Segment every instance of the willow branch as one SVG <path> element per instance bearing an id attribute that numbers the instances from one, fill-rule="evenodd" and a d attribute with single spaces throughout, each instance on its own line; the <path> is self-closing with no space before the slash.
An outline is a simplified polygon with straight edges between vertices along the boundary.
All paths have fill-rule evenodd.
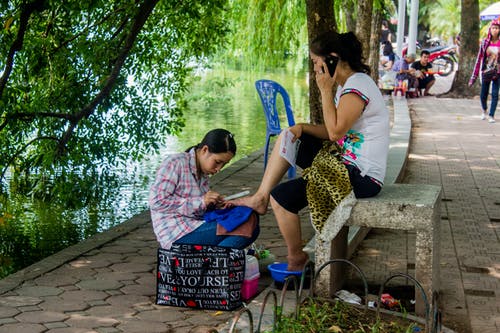
<path id="1" fill-rule="evenodd" d="M 106 98 L 109 96 L 114 86 L 120 72 L 137 38 L 137 37 L 159 0 L 147 0 L 142 3 L 133 21 L 132 26 L 123 46 L 116 59 L 110 74 L 107 78 L 101 90 L 90 103 L 85 106 L 81 111 L 75 114 L 75 118 L 63 135 L 58 147 L 59 153 L 63 153 L 64 149 L 79 121 L 90 116 L 94 112 L 96 107 Z"/>
<path id="2" fill-rule="evenodd" d="M 3 94 L 3 92 L 7 83 L 13 67 L 14 57 L 17 51 L 21 50 L 23 45 L 25 35 L 28 25 L 29 19 L 33 12 L 37 11 L 42 9 L 44 4 L 46 0 L 36 0 L 32 2 L 25 5 L 22 9 L 20 17 L 20 21 L 19 28 L 16 38 L 12 44 L 10 48 L 5 62 L 6 64 L 1 77 L 0 78 L 0 98 Z"/>
<path id="3" fill-rule="evenodd" d="M 16 158 L 31 145 L 37 141 L 44 140 L 50 140 L 58 142 L 60 141 L 58 138 L 49 136 L 41 136 L 43 137 L 38 137 L 31 140 L 22 147 L 10 157 L 9 161 L 5 165 L 5 166 L 0 175 L 0 179 L 5 179 L 5 175 L 9 166 L 13 163 L 14 159 Z"/>
<path id="4" fill-rule="evenodd" d="M 65 114 L 49 112 L 41 112 L 37 113 L 18 113 L 9 115 L 4 121 L 4 122 L 0 124 L 0 131 L 2 131 L 7 125 L 11 121 L 19 119 L 23 121 L 28 121 L 32 120 L 36 118 L 49 117 L 68 120 L 69 122 L 73 121 L 74 117 L 73 115 L 69 114 Z"/>
<path id="5" fill-rule="evenodd" d="M 88 31 L 94 27 L 98 26 L 106 21 L 110 18 L 115 15 L 119 12 L 123 10 L 122 8 L 119 8 L 105 16 L 100 20 L 94 24 L 88 26 L 81 32 L 75 35 L 69 39 L 64 41 L 57 47 L 52 51 L 52 55 L 56 53 L 62 48 L 69 44 L 73 41 L 85 34 L 89 32 Z M 125 21 L 119 26 L 121 27 L 125 24 L 127 20 L 123 20 Z"/>

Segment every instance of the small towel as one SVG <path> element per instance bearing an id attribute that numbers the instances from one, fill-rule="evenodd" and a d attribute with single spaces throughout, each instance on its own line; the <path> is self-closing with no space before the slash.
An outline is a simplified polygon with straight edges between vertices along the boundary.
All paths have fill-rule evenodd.
<path id="1" fill-rule="evenodd" d="M 216 235 L 221 236 L 240 236 L 248 238 L 252 237 L 259 221 L 259 217 L 257 213 L 253 212 L 247 221 L 241 224 L 230 232 L 225 229 L 221 224 L 217 223 Z"/>
<path id="2" fill-rule="evenodd" d="M 240 225 L 248 220 L 253 210 L 251 208 L 244 206 L 236 206 L 231 208 L 219 209 L 209 211 L 204 214 L 204 220 L 207 222 L 216 222 L 222 226 L 223 226 L 226 231 L 231 232 Z"/>

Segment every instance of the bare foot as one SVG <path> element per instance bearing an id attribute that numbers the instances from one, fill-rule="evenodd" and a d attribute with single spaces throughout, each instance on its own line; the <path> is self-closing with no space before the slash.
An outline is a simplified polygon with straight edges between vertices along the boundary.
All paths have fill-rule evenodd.
<path id="1" fill-rule="evenodd" d="M 257 193 L 253 194 L 255 195 L 244 197 L 229 201 L 229 203 L 234 205 L 237 206 L 244 206 L 249 207 L 256 211 L 259 215 L 264 215 L 267 211 L 267 210 L 269 199 L 264 196 Z"/>
<path id="2" fill-rule="evenodd" d="M 302 251 L 301 253 L 296 256 L 287 256 L 288 265 L 287 270 L 290 271 L 302 271 L 305 265 L 309 258 L 309 256 L 306 252 Z"/>

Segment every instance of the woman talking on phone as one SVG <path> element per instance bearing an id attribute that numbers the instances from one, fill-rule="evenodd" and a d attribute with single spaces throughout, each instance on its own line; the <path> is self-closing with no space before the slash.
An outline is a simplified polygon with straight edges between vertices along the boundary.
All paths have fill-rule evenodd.
<path id="1" fill-rule="evenodd" d="M 324 142 L 334 145 L 338 143 L 340 165 L 357 198 L 363 198 L 377 195 L 381 189 L 385 175 L 389 141 L 389 113 L 379 89 L 369 75 L 369 67 L 363 63 L 362 45 L 353 32 L 338 33 L 331 31 L 318 36 L 311 44 L 310 56 L 314 65 L 315 79 L 321 94 L 322 109 L 324 124 L 299 123 L 289 128 L 294 138 L 301 141 L 297 155 L 296 164 L 304 169 L 310 167 L 317 154 L 324 148 Z M 274 149 L 271 155 L 257 192 L 251 196 L 235 200 L 235 204 L 248 206 L 261 214 L 265 213 L 270 201 L 279 227 L 287 246 L 288 271 L 301 271 L 309 257 L 303 250 L 299 211 L 310 204 L 308 200 L 307 177 L 300 177 L 280 184 L 281 179 L 290 165 L 280 154 L 279 149 Z M 279 147 L 284 134 L 284 130 L 277 140 L 275 147 Z M 331 174 L 337 175 L 339 171 L 331 169 Z"/>

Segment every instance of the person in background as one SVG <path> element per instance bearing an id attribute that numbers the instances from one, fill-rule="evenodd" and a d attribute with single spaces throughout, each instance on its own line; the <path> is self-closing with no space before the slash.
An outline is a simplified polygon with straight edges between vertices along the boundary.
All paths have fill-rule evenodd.
<path id="1" fill-rule="evenodd" d="M 500 32 L 500 18 L 491 21 L 487 36 L 481 43 L 472 75 L 469 81 L 469 87 L 471 87 L 475 82 L 480 72 L 487 68 L 496 68 L 497 72 L 496 78 L 490 81 L 481 80 L 481 88 L 480 99 L 482 110 L 481 119 L 486 119 L 487 109 L 487 99 L 489 94 L 490 86 L 491 84 L 491 101 L 490 110 L 488 116 L 488 120 L 491 124 L 495 122 L 495 114 L 498 101 L 499 85 L 499 78 L 500 76 L 498 62 L 498 57 L 500 53 L 500 40 L 499 36 Z"/>
<path id="2" fill-rule="evenodd" d="M 418 81 L 414 74 L 415 74 L 415 70 L 409 66 L 415 61 L 416 56 L 412 53 L 404 55 L 404 57 L 395 62 L 392 68 L 392 71 L 396 72 L 396 85 L 399 85 L 401 81 L 407 80 L 408 84 L 408 97 L 417 97 Z"/>
<path id="3" fill-rule="evenodd" d="M 456 52 L 458 56 L 460 54 L 461 40 L 461 33 L 459 33 L 455 36 L 454 43 L 456 46 Z"/>
<path id="4" fill-rule="evenodd" d="M 320 91 L 324 124 L 299 123 L 289 128 L 294 137 L 293 141 L 300 138 L 301 141 L 297 155 L 297 165 L 304 169 L 310 167 L 314 159 L 323 147 L 323 143 L 337 143 L 340 147 L 341 168 L 345 167 L 356 198 L 371 197 L 377 195 L 382 188 L 385 175 L 389 143 L 389 113 L 381 92 L 369 74 L 369 67 L 363 63 L 362 45 L 353 32 L 339 33 L 331 31 L 318 36 L 311 44 L 310 56 L 314 65 L 315 79 Z M 303 176 L 284 182 L 280 181 L 291 165 L 280 155 L 280 149 L 273 149 L 258 190 L 254 195 L 235 200 L 234 204 L 250 207 L 260 214 L 265 214 L 270 201 L 280 230 L 287 246 L 288 271 L 301 271 L 308 259 L 307 253 L 303 251 L 303 247 L 299 211 L 308 206 L 307 183 Z M 288 131 L 282 131 L 274 146 L 279 148 L 284 136 Z M 330 71 L 327 65 L 333 58 L 337 65 Z"/>
<path id="5" fill-rule="evenodd" d="M 393 50 L 392 44 L 388 41 L 384 41 L 383 43 L 382 41 L 382 55 L 380 60 L 380 64 L 382 65 L 384 71 L 388 71 L 391 70 L 394 64 L 395 60 L 395 54 Z"/>
<path id="6" fill-rule="evenodd" d="M 385 20 L 383 20 L 381 24 L 381 34 L 380 43 L 386 42 L 387 41 L 391 43 L 392 43 L 392 33 L 390 29 L 389 28 L 388 22 Z"/>
<path id="7" fill-rule="evenodd" d="M 413 78 L 414 80 L 414 75 L 415 69 L 409 67 L 414 62 L 416 57 L 415 54 L 411 53 L 412 54 L 407 54 L 402 58 L 401 58 L 397 61 L 395 63 L 392 68 L 393 71 L 397 73 L 396 76 L 396 80 L 409 80 Z"/>
<path id="8" fill-rule="evenodd" d="M 426 50 L 421 50 L 421 58 L 417 61 L 414 62 L 411 66 L 415 71 L 415 75 L 418 80 L 418 90 L 424 90 L 423 95 L 426 96 L 433 96 L 429 91 L 434 84 L 436 80 L 433 74 L 431 74 L 432 70 L 432 65 L 429 61 L 430 52 Z"/>
<path id="9" fill-rule="evenodd" d="M 209 176 L 217 173 L 236 155 L 236 144 L 232 133 L 224 129 L 215 129 L 208 132 L 200 143 L 189 148 L 184 152 L 170 155 L 163 161 L 157 172 L 155 180 L 150 189 L 149 203 L 154 233 L 162 248 L 169 249 L 173 243 L 209 245 L 242 249 L 250 245 L 257 237 L 259 233 L 259 226 L 255 228 L 252 237 L 234 236 L 216 236 L 217 223 L 208 223 L 204 221 L 204 214 L 209 210 L 215 208 L 224 208 L 230 206 L 224 199 L 222 195 L 209 189 Z"/>

